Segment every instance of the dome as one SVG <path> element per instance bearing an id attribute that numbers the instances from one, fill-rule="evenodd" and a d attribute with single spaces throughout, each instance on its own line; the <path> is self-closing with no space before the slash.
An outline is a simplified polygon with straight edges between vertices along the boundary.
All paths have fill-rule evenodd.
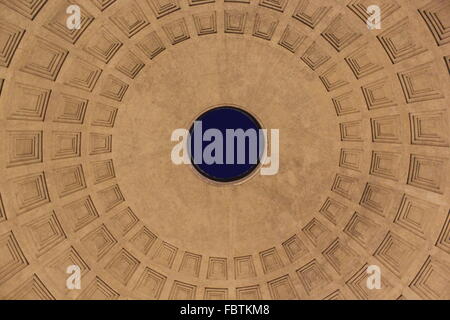
<path id="1" fill-rule="evenodd" d="M 450 115 L 450 2 L 446 0 L 224 0 L 91 0 L 87 1 L 45 0 L 0 0 L 0 299 L 314 299 L 450 299 Z M 279 169 L 272 175 L 259 174 L 260 168 L 238 183 L 215 183 L 198 174 L 192 165 L 175 165 L 170 157 L 176 142 L 170 138 L 175 129 L 189 129 L 199 115 L 217 106 L 238 106 L 266 129 L 279 131 Z M 76 266 L 81 276 L 81 289 L 68 288 L 69 266 Z M 381 272 L 381 288 L 375 290 L 367 284 L 373 268 Z M 380 26 L 374 23 L 368 6 L 381 9 Z"/>

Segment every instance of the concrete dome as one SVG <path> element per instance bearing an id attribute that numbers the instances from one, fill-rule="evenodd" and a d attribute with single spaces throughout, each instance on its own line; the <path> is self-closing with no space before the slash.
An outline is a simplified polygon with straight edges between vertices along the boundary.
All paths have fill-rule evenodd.
<path id="1" fill-rule="evenodd" d="M 70 31 L 66 26 L 68 0 L 0 0 L 0 299 L 450 299 L 450 155 L 449 142 L 450 2 L 446 0 L 227 0 L 100 0 L 78 1 L 82 10 L 81 29 Z M 274 176 L 257 175 L 242 184 L 217 186 L 200 179 L 189 166 L 175 166 L 170 159 L 172 130 L 189 127 L 196 116 L 214 105 L 237 104 L 256 116 L 266 128 L 280 129 L 280 171 Z M 382 8 L 381 30 L 368 30 L 366 7 L 374 3 Z M 369 290 L 366 285 L 367 267 L 376 264 L 382 271 L 382 290 Z M 81 267 L 82 290 L 67 290 L 67 267 L 71 265 Z"/>

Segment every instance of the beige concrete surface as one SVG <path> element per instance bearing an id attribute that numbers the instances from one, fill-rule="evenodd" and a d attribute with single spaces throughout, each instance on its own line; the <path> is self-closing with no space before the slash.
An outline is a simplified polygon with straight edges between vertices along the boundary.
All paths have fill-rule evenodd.
<path id="1" fill-rule="evenodd" d="M 0 0 L 0 299 L 450 299 L 450 116 L 450 1 L 444 0 L 257 0 L 241 1 L 175 0 Z M 258 117 L 267 129 L 280 129 L 280 172 L 274 176 L 257 175 L 240 185 L 217 186 L 201 180 L 189 166 L 175 166 L 170 160 L 172 130 L 189 127 L 195 116 L 210 106 L 236 104 Z M 82 29 L 68 31 L 66 9 L 72 2 L 82 7 Z M 368 30 L 366 7 L 374 3 L 382 8 L 382 30 Z M 366 285 L 368 265 L 378 265 L 382 272 L 382 289 L 370 291 Z M 66 268 L 77 264 L 82 272 L 82 290 L 68 290 Z"/>

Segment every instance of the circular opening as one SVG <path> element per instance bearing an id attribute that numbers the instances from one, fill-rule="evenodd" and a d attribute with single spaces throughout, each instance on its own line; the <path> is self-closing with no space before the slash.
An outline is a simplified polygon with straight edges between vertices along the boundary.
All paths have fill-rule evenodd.
<path id="1" fill-rule="evenodd" d="M 242 109 L 234 106 L 220 106 L 208 110 L 200 115 L 194 122 L 191 127 L 189 132 L 188 147 L 191 162 L 196 171 L 206 178 L 212 181 L 222 183 L 227 183 L 240 181 L 250 176 L 258 167 L 263 154 L 265 141 L 261 125 L 254 116 Z"/>

